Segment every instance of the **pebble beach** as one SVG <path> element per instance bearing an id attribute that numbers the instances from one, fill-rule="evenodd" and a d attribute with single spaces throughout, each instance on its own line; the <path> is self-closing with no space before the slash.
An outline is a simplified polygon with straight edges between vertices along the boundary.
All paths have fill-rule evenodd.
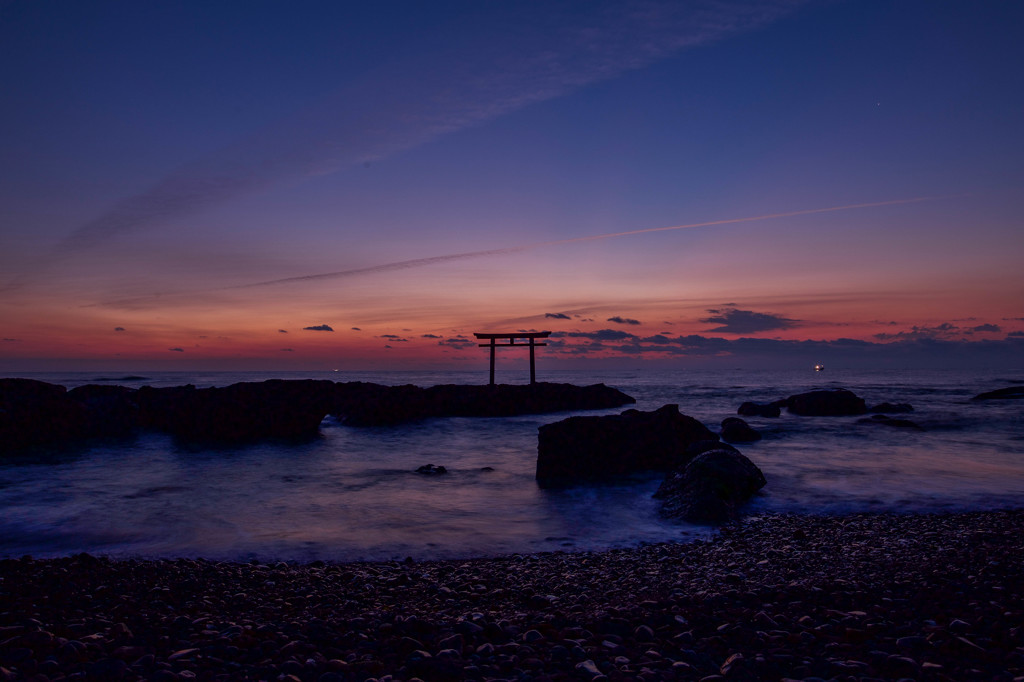
<path id="1" fill-rule="evenodd" d="M 375 680 L 788 680 L 1020 680 L 1024 672 L 1024 510 L 930 514 L 766 515 L 724 526 L 712 540 L 596 552 L 519 554 L 483 559 L 370 563 L 231 563 L 196 559 L 116 560 L 84 554 L 54 559 L 0 559 L 0 678 L 15 680 L 293 680 L 329 682 Z"/>

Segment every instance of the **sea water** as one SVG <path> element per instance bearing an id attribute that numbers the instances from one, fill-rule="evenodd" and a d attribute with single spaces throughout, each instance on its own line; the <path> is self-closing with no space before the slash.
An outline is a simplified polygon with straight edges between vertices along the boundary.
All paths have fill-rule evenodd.
<path id="1" fill-rule="evenodd" d="M 204 557 L 213 559 L 352 560 L 471 557 L 526 552 L 591 550 L 706 537 L 712 529 L 660 518 L 654 494 L 662 476 L 643 474 L 610 483 L 553 490 L 539 488 L 534 478 L 538 427 L 577 414 L 615 414 L 622 409 L 499 418 L 439 418 L 393 427 L 355 428 L 325 418 L 319 438 L 296 444 L 268 443 L 227 447 L 188 447 L 162 434 L 143 433 L 129 440 L 99 443 L 38 458 L 0 462 L 0 556 L 58 556 L 82 551 L 117 557 Z M 1014 507 L 1024 505 L 1024 400 L 970 401 L 979 392 L 1022 383 L 1024 372 L 880 371 L 734 371 L 541 372 L 541 380 L 581 384 L 606 383 L 636 398 L 638 410 L 651 410 L 670 403 L 715 431 L 745 401 L 767 402 L 816 388 L 848 388 L 872 405 L 883 401 L 911 403 L 916 411 L 906 415 L 926 430 L 920 431 L 857 423 L 857 417 L 811 417 L 747 418 L 765 438 L 739 448 L 764 471 L 769 484 L 748 504 L 747 513 L 965 510 Z M 57 373 L 23 375 L 72 387 L 84 384 L 222 386 L 241 381 L 312 378 L 420 385 L 481 383 L 479 372 L 263 373 L 145 373 L 137 375 Z M 427 463 L 446 467 L 444 475 L 422 475 L 415 470 Z"/>

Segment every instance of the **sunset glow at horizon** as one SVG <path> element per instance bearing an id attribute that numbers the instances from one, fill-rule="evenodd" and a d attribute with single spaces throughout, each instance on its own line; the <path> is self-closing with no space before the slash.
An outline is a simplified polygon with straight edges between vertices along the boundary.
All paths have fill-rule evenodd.
<path id="1" fill-rule="evenodd" d="M 363 370 L 484 367 L 488 357 L 472 333 L 552 330 L 548 346 L 538 351 L 538 368 L 637 367 L 943 367 L 1021 367 L 1024 356 L 1024 49 L 1024 6 L 1018 3 L 838 2 L 787 0 L 615 3 L 262 3 L 248 8 L 192 2 L 164 5 L 104 0 L 96 2 L 7 3 L 0 6 L 1 121 L 9 139 L 0 167 L 0 372 L 144 369 Z M 498 354 L 505 366 L 525 363 L 525 353 Z"/>

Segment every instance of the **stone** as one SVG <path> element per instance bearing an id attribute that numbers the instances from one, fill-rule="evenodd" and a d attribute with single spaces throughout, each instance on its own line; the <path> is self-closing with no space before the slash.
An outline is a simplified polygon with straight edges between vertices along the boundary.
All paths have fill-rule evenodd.
<path id="1" fill-rule="evenodd" d="M 374 426 L 391 425 L 438 417 L 496 417 L 618 407 L 636 402 L 633 398 L 604 384 L 577 386 L 570 384 L 541 382 L 523 385 L 441 385 L 425 388 L 410 385 L 388 386 L 362 382 L 337 383 L 331 414 L 343 423 L 353 426 Z"/>
<path id="2" fill-rule="evenodd" d="M 720 523 L 737 518 L 740 506 L 767 483 L 759 468 L 743 455 L 737 452 L 722 449 L 704 452 L 683 468 L 674 471 L 668 475 L 655 494 L 656 499 L 663 499 L 661 513 L 668 518 L 679 518 L 696 523 Z"/>
<path id="3" fill-rule="evenodd" d="M 448 473 L 446 467 L 438 465 L 434 465 L 428 463 L 417 468 L 415 472 L 426 475 L 440 475 Z"/>
<path id="4" fill-rule="evenodd" d="M 87 432 L 87 411 L 83 405 L 68 398 L 66 389 L 62 386 L 29 379 L 11 378 L 0 380 L 0 456 L 39 446 L 61 445 L 85 436 Z"/>
<path id="5" fill-rule="evenodd" d="M 875 414 L 868 418 L 857 419 L 857 424 L 875 424 L 898 428 L 902 428 L 920 431 L 926 430 L 916 423 L 910 420 L 893 418 L 883 414 Z"/>
<path id="6" fill-rule="evenodd" d="M 762 435 L 757 430 L 753 428 L 743 419 L 736 417 L 728 417 L 722 421 L 720 434 L 722 439 L 727 442 L 753 442 L 761 439 Z"/>
<path id="7" fill-rule="evenodd" d="M 779 417 L 781 413 L 780 406 L 774 403 L 766 404 L 761 404 L 749 401 L 741 404 L 736 412 L 741 416 L 775 418 Z"/>
<path id="8" fill-rule="evenodd" d="M 978 394 L 972 397 L 971 400 L 1012 399 L 1024 398 L 1024 386 L 1013 386 L 994 390 Z"/>
<path id="9" fill-rule="evenodd" d="M 559 485 L 613 479 L 639 471 L 668 471 L 686 462 L 686 447 L 701 440 L 715 440 L 715 435 L 697 420 L 680 413 L 677 405 L 667 405 L 652 412 L 628 410 L 618 415 L 587 417 L 573 417 L 540 427 L 539 431 L 536 476 L 541 485 Z"/>
<path id="10" fill-rule="evenodd" d="M 182 440 L 194 442 L 241 443 L 270 439 L 302 439 L 316 436 L 321 422 L 329 412 L 334 392 L 334 383 L 326 380 L 270 380 L 262 382 L 243 382 L 220 388 L 196 389 L 190 386 L 164 389 L 142 387 L 138 392 L 141 420 L 145 426 L 168 432 Z"/>
<path id="11" fill-rule="evenodd" d="M 820 390 L 789 396 L 786 400 L 787 412 L 803 416 L 835 416 L 858 415 L 865 414 L 867 410 L 864 400 L 848 390 L 842 388 L 830 390 Z"/>
<path id="12" fill-rule="evenodd" d="M 907 403 L 897 403 L 883 402 L 871 407 L 868 411 L 872 413 L 900 413 L 913 412 L 914 410 L 913 406 Z"/>

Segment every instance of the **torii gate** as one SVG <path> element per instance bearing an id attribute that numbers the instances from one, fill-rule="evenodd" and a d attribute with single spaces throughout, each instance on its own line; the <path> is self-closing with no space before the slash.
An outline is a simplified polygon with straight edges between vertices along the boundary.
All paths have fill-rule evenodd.
<path id="1" fill-rule="evenodd" d="M 550 330 L 540 332 L 500 333 L 473 333 L 479 339 L 488 339 L 490 343 L 481 343 L 478 347 L 490 347 L 490 385 L 495 385 L 495 350 L 499 345 L 503 347 L 512 346 L 528 346 L 530 357 L 530 385 L 535 384 L 535 347 L 548 345 L 544 343 L 537 343 L 535 339 L 547 337 L 551 334 Z M 508 339 L 508 343 L 496 344 L 496 339 Z M 529 343 L 515 343 L 516 339 L 527 339 Z"/>

